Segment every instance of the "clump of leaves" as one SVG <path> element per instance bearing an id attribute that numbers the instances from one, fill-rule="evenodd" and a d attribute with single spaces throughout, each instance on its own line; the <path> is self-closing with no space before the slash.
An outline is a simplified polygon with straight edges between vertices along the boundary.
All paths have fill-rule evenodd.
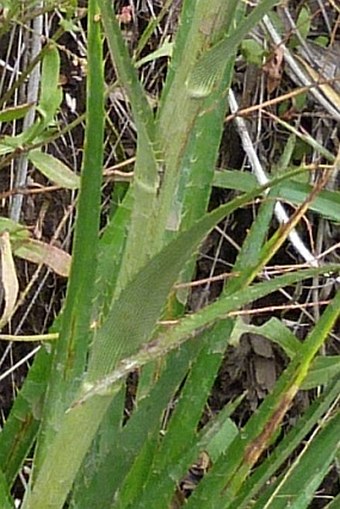
<path id="1" fill-rule="evenodd" d="M 22 135 L 30 160 L 51 179 L 67 177 L 71 189 L 79 187 L 71 266 L 64 306 L 52 329 L 58 339 L 40 349 L 0 436 L 0 503 L 6 509 L 15 506 L 9 492 L 34 446 L 32 468 L 22 509 L 61 509 L 67 503 L 70 508 L 158 508 L 182 506 L 204 508 L 280 507 L 288 503 L 297 508 L 307 508 L 337 454 L 340 413 L 335 411 L 339 390 L 339 357 L 323 360 L 318 355 L 339 317 L 340 292 L 334 294 L 302 343 L 282 321 L 269 322 L 264 330 L 253 325 L 254 330 L 279 345 L 289 357 L 289 364 L 259 408 L 239 430 L 231 417 L 237 403 L 229 405 L 202 427 L 202 415 L 230 339 L 243 324 L 236 318 L 241 309 L 276 291 L 320 275 L 331 278 L 340 266 L 328 264 L 293 269 L 269 279 L 264 270 L 311 204 L 319 189 L 301 185 L 297 211 L 282 225 L 269 234 L 277 194 L 289 199 L 294 192 L 296 170 L 284 172 L 261 186 L 243 176 L 236 188 L 244 192 L 208 213 L 207 209 L 212 187 L 218 178 L 215 171 L 227 107 L 225 94 L 232 81 L 235 56 L 244 38 L 276 2 L 264 0 L 247 13 L 243 3 L 218 1 L 183 1 L 171 62 L 156 113 L 151 107 L 122 34 L 120 24 L 109 0 L 89 0 L 87 16 L 88 63 L 85 144 L 80 181 L 51 156 L 29 146 L 44 137 L 60 103 L 47 104 L 41 99 L 50 84 L 57 98 L 58 49 L 52 42 L 53 75 L 41 89 L 40 118 Z M 127 96 L 138 135 L 132 184 L 122 190 L 110 222 L 100 234 L 100 213 L 106 94 L 104 79 L 103 34 L 107 42 L 119 85 Z M 185 313 L 188 292 L 185 286 L 192 280 L 198 248 L 208 233 L 223 219 L 261 196 L 265 197 L 240 249 L 228 282 L 217 300 L 190 314 Z M 299 389 L 325 386 L 288 434 L 276 444 L 282 423 Z M 185 503 L 185 490 L 180 488 L 193 465 L 203 456 L 206 460 L 198 486 Z M 138 369 L 135 406 L 127 422 L 124 418 L 126 375 Z M 287 459 L 313 430 L 313 436 L 294 462 L 287 467 Z M 333 193 L 320 197 L 336 200 L 339 196 Z M 317 457 L 317 468 L 311 472 L 310 466 Z M 263 452 L 271 450 L 263 461 Z M 13 152 L 17 145 L 6 148 Z"/>

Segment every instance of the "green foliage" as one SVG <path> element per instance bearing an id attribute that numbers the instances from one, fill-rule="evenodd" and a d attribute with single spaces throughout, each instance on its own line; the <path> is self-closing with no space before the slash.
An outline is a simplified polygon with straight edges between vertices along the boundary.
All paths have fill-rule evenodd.
<path id="1" fill-rule="evenodd" d="M 312 15 L 308 6 L 309 5 L 303 5 L 300 11 L 296 22 L 296 26 L 299 33 L 299 38 L 295 35 L 293 36 L 291 42 L 290 40 L 290 45 L 293 47 L 297 45 L 301 44 L 301 40 L 306 40 L 310 30 L 311 25 Z"/>
<path id="2" fill-rule="evenodd" d="M 252 62 L 258 61 L 262 50 L 245 38 L 277 1 L 263 0 L 248 12 L 239 2 L 218 0 L 184 0 L 180 14 L 180 23 L 171 46 L 171 64 L 155 113 L 150 106 L 136 68 L 160 56 L 170 55 L 168 43 L 136 63 L 130 55 L 110 0 L 89 0 L 87 14 L 88 62 L 85 145 L 80 179 L 55 157 L 40 149 L 48 141 L 61 100 L 59 84 L 60 57 L 56 44 L 50 43 L 43 58 L 42 82 L 36 123 L 14 139 L 1 139 L 0 150 L 14 158 L 16 149 L 23 145 L 30 161 L 50 180 L 68 189 L 79 189 L 71 266 L 64 306 L 51 331 L 59 333 L 58 341 L 42 347 L 35 359 L 0 436 L 0 504 L 5 509 L 15 507 L 9 492 L 34 446 L 32 474 L 21 509 L 77 509 L 131 509 L 161 509 L 185 504 L 188 509 L 264 507 L 306 509 L 338 453 L 339 412 L 334 410 L 339 392 L 339 356 L 318 356 L 340 314 L 340 291 L 336 291 L 303 342 L 276 316 L 257 326 L 237 318 L 237 313 L 275 292 L 319 276 L 332 277 L 339 269 L 339 264 L 301 268 L 267 279 L 266 266 L 287 239 L 302 210 L 273 232 L 274 197 L 286 200 L 336 222 L 339 218 L 339 191 L 322 191 L 311 201 L 312 187 L 294 179 L 307 168 L 289 169 L 294 146 L 287 145 L 278 176 L 260 188 L 252 175 L 229 170 L 215 171 L 227 108 L 225 94 L 232 81 L 235 56 L 241 43 Z M 205 423 L 207 402 L 229 345 L 235 345 L 243 334 L 256 334 L 268 339 L 287 356 L 287 366 L 260 406 L 239 429 L 232 417 L 243 397 L 229 404 Z M 100 211 L 105 122 L 104 37 L 119 81 L 128 99 L 138 135 L 133 180 L 120 203 L 116 203 L 110 223 L 100 232 Z M 212 229 L 259 197 L 261 203 L 239 251 L 228 281 L 218 299 L 187 315 L 188 291 L 175 284 L 191 282 L 199 247 Z M 322 386 L 311 405 L 290 430 L 277 441 L 285 417 L 298 391 Z M 209 459 L 203 478 L 187 502 L 181 499 L 178 487 L 192 465 L 204 455 Z M 28 229 L 0 217 L 0 230 L 9 232 L 14 254 L 30 241 Z M 139 382 L 135 406 L 124 423 L 126 376 L 137 369 Z M 239 191 L 227 204 L 207 212 L 213 186 Z M 7 122 L 20 118 L 28 111 L 26 106 L 2 110 L 0 118 Z M 64 29 L 71 31 L 74 2 L 65 7 Z M 306 36 L 309 30 L 305 9 L 300 10 L 299 27 Z M 291 465 L 287 460 L 310 434 L 307 445 Z M 138 54 L 152 35 L 153 21 L 142 36 Z"/>
<path id="3" fill-rule="evenodd" d="M 246 61 L 249 63 L 257 65 L 259 67 L 263 64 L 264 51 L 262 45 L 252 39 L 244 39 L 241 44 L 241 48 L 242 54 Z"/>

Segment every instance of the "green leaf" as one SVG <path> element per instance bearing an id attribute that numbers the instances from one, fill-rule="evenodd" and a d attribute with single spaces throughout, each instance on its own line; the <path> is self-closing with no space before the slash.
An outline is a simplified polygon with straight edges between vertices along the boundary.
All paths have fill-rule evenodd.
<path id="1" fill-rule="evenodd" d="M 155 210 L 159 180 L 158 146 L 156 146 L 154 117 L 144 89 L 138 78 L 137 72 L 131 59 L 119 25 L 115 15 L 115 11 L 110 0 L 97 0 L 100 10 L 105 33 L 113 64 L 116 70 L 118 78 L 128 97 L 131 106 L 133 117 L 138 133 L 136 160 L 134 171 L 134 180 L 131 187 L 133 195 L 131 219 L 126 244 L 126 255 L 123 261 L 119 284 L 123 286 L 143 264 L 150 253 L 150 241 L 148 229 L 151 222 L 150 218 Z"/>
<path id="2" fill-rule="evenodd" d="M 307 509 L 323 479 L 327 473 L 332 462 L 340 446 L 339 438 L 340 420 L 340 414 L 338 411 L 335 416 L 324 423 L 323 427 L 319 428 L 318 433 L 312 440 L 307 441 L 304 448 L 294 463 L 290 466 L 288 474 L 280 476 L 268 493 L 261 497 L 259 501 L 254 505 L 254 509 L 261 509 L 267 505 L 272 509 L 283 509 L 288 506 L 291 509 Z"/>
<path id="3" fill-rule="evenodd" d="M 340 388 L 340 381 L 334 381 L 327 388 L 311 405 L 305 413 L 283 437 L 282 441 L 277 445 L 261 464 L 256 467 L 252 474 L 246 481 L 242 487 L 239 495 L 228 505 L 228 509 L 248 509 L 251 500 L 252 500 L 265 489 L 273 478 L 276 471 L 284 465 L 289 457 L 297 447 L 298 448 L 305 438 L 316 425 L 338 397 Z"/>
<path id="4" fill-rule="evenodd" d="M 96 0 L 90 0 L 88 4 L 88 34 L 88 69 L 86 99 L 86 128 L 80 190 L 78 195 L 77 212 L 73 242 L 72 261 L 65 302 L 63 309 L 59 340 L 53 345 L 54 357 L 50 377 L 50 382 L 44 409 L 43 425 L 35 452 L 36 473 L 38 472 L 58 428 L 58 424 L 78 387 L 87 362 L 88 346 L 92 333 L 90 325 L 92 320 L 91 309 L 94 296 L 99 231 L 103 156 L 104 145 L 103 136 L 105 116 L 104 111 L 104 64 L 102 56 L 103 46 L 101 29 Z M 42 95 L 43 104 L 48 101 L 49 87 L 56 87 L 59 54 L 52 47 L 45 80 L 51 72 L 50 85 L 46 82 Z M 49 113 L 54 109 L 45 104 L 44 109 Z"/>
<path id="5" fill-rule="evenodd" d="M 335 377 L 340 374 L 340 356 L 318 356 L 314 361 L 309 372 L 302 385 L 301 389 L 305 390 L 309 390 L 323 385 L 327 385 L 333 377 Z"/>
<path id="6" fill-rule="evenodd" d="M 60 61 L 59 52 L 55 44 L 51 43 L 43 58 L 41 78 L 41 86 L 38 110 L 41 114 L 43 119 L 41 127 L 46 127 L 53 119 L 62 101 L 62 91 L 59 83 Z"/>
<path id="7" fill-rule="evenodd" d="M 224 114 L 226 104 L 224 97 L 225 90 L 230 84 L 234 55 L 229 55 L 223 63 L 218 91 L 206 101 L 192 101 L 184 84 L 189 77 L 196 60 L 203 52 L 223 36 L 232 24 L 237 22 L 236 12 L 240 10 L 242 15 L 246 6 L 234 0 L 230 1 L 226 4 L 223 0 L 213 0 L 209 2 L 195 1 L 184 1 L 172 59 L 157 114 L 157 136 L 163 161 L 164 177 L 161 182 L 157 205 L 152 219 L 150 240 L 155 250 L 175 236 L 177 232 L 191 225 L 196 218 L 201 216 L 206 207 L 211 188 L 212 173 L 216 163 L 218 147 L 222 132 Z M 190 277 L 193 267 L 187 267 L 186 278 Z M 183 303 L 186 297 L 185 292 L 179 297 Z"/>
<path id="8" fill-rule="evenodd" d="M 29 238 L 30 234 L 28 230 L 25 226 L 18 223 L 8 218 L 0 216 L 0 233 L 7 231 L 11 234 L 11 239 L 14 240 L 23 240 Z"/>
<path id="9" fill-rule="evenodd" d="M 156 60 L 163 57 L 171 57 L 172 55 L 173 47 L 173 43 L 166 39 L 161 46 L 154 51 L 137 61 L 135 65 L 137 69 L 149 62 Z"/>
<path id="10" fill-rule="evenodd" d="M 24 117 L 32 107 L 34 105 L 30 104 L 23 104 L 16 106 L 7 108 L 1 111 L 0 112 L 0 122 L 9 122 Z"/>
<path id="11" fill-rule="evenodd" d="M 20 469 L 25 459 L 31 450 L 37 433 L 41 416 L 42 407 L 47 385 L 47 381 L 51 365 L 51 356 L 45 348 L 41 348 L 36 357 L 33 364 L 30 369 L 23 387 L 14 402 L 9 416 L 6 421 L 6 424 L 0 434 L 0 461 L 7 481 L 10 487 L 13 485 Z"/>
<path id="12" fill-rule="evenodd" d="M 53 156 L 42 152 L 39 150 L 34 150 L 29 152 L 28 157 L 32 164 L 51 181 L 64 188 L 71 189 L 78 189 L 80 186 L 80 177 L 72 171 L 62 162 Z"/>
<path id="13" fill-rule="evenodd" d="M 301 44 L 301 39 L 306 40 L 310 30 L 312 19 L 312 14 L 308 5 L 302 5 L 298 17 L 296 21 L 296 27 L 299 33 L 300 38 L 294 34 L 290 41 L 289 46 L 293 48 Z"/>
<path id="14" fill-rule="evenodd" d="M 223 39 L 204 54 L 198 61 L 193 71 L 186 84 L 192 98 L 202 98 L 207 96 L 211 93 L 216 82 L 221 76 L 222 70 L 224 66 L 225 59 L 235 52 L 238 46 L 244 38 L 256 25 L 262 18 L 277 2 L 277 0 L 261 0 L 245 19 L 241 21 L 234 32 L 227 38 Z"/>
<path id="15" fill-rule="evenodd" d="M 232 335 L 235 336 L 235 340 L 238 341 L 241 335 L 247 333 L 253 333 L 264 337 L 279 345 L 290 359 L 292 359 L 299 352 L 301 345 L 300 341 L 295 336 L 279 319 L 273 317 L 262 325 L 258 326 L 248 324 L 240 318 L 237 321 Z"/>
<path id="16" fill-rule="evenodd" d="M 263 46 L 253 39 L 244 39 L 241 43 L 241 51 L 245 59 L 248 63 L 256 65 L 259 67 L 261 66 L 263 62 L 264 50 Z"/>
<path id="17" fill-rule="evenodd" d="M 10 493 L 8 485 L 7 485 L 5 477 L 1 469 L 0 470 L 0 500 L 1 508 L 4 509 L 14 509 L 14 503 L 10 495 Z"/>
<path id="18" fill-rule="evenodd" d="M 126 507 L 137 507 L 137 504 L 140 500 L 144 486 L 150 476 L 151 472 L 150 466 L 152 462 L 157 446 L 158 438 L 156 434 L 150 434 L 145 440 L 140 450 L 136 456 L 134 463 L 124 480 L 118 492 L 115 497 L 115 504 L 118 509 L 122 509 Z"/>
<path id="19" fill-rule="evenodd" d="M 243 398 L 243 395 L 234 402 L 228 404 L 215 416 L 208 423 L 202 430 L 198 445 L 198 450 L 204 450 L 208 452 L 210 458 L 213 463 L 225 452 L 233 440 L 238 435 L 239 431 L 236 425 L 230 416 L 236 409 Z"/>
<path id="20" fill-rule="evenodd" d="M 229 170 L 215 172 L 214 181 L 214 186 L 247 192 L 258 185 L 255 176 L 250 173 Z M 333 221 L 340 222 L 340 191 L 334 191 L 322 190 L 316 197 L 309 206 L 310 209 Z M 285 200 L 296 204 L 301 205 L 308 196 L 312 190 L 312 186 L 291 179 L 271 188 L 271 196 Z"/>

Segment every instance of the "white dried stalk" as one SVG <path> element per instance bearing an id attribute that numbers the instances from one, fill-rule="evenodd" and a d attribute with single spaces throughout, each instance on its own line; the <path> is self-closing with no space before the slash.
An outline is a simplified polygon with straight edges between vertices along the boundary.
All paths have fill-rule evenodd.
<path id="1" fill-rule="evenodd" d="M 235 116 L 234 122 L 242 142 L 243 148 L 247 156 L 253 172 L 259 184 L 263 185 L 267 184 L 270 180 L 263 169 L 252 142 L 245 122 L 242 117 Z M 305 245 L 295 229 L 292 229 L 288 236 L 289 239 L 297 253 L 310 265 L 315 267 L 319 266 L 318 261 Z M 289 222 L 289 216 L 281 203 L 277 202 L 275 206 L 274 212 L 279 224 L 285 224 Z M 232 89 L 229 90 L 229 104 L 231 113 L 236 115 L 239 107 Z"/>
<path id="2" fill-rule="evenodd" d="M 35 17 L 32 23 L 32 28 L 30 60 L 34 60 L 41 51 L 43 30 L 43 16 L 42 14 Z M 40 71 L 41 65 L 39 61 L 32 71 L 29 77 L 27 87 L 27 95 L 26 99 L 28 103 L 36 104 L 38 100 L 41 73 Z M 28 168 L 28 162 L 27 155 L 24 154 L 18 158 L 18 165 L 15 183 L 16 188 L 24 187 L 26 185 Z M 10 212 L 10 219 L 19 222 L 22 206 L 23 194 L 18 194 L 14 195 L 11 205 Z M 28 112 L 23 121 L 23 131 L 33 125 L 35 118 L 35 109 L 33 106 Z M 43 0 L 37 4 L 37 8 L 43 8 Z"/>

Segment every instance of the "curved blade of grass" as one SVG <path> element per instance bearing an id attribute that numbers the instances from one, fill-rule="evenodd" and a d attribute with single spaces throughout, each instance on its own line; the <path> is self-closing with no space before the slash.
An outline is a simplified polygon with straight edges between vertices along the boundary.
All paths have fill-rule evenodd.
<path id="1" fill-rule="evenodd" d="M 77 491 L 77 497 L 73 499 L 74 509 L 93 509 L 97 502 L 99 492 L 102 507 L 110 507 L 111 502 L 114 498 L 115 493 L 122 485 L 123 480 L 133 466 L 134 461 L 147 438 L 154 433 L 158 433 L 161 426 L 163 412 L 165 412 L 168 404 L 175 393 L 189 368 L 189 363 L 202 346 L 197 342 L 193 341 L 185 344 L 181 349 L 170 354 L 167 358 L 163 369 L 157 382 L 146 397 L 139 401 L 138 406 L 134 411 L 126 424 L 119 433 L 112 437 L 112 446 L 105 456 L 97 457 L 96 463 L 91 480 L 87 484 L 85 489 Z M 106 482 L 109 477 L 110 483 Z"/>
<path id="2" fill-rule="evenodd" d="M 235 189 L 243 192 L 247 192 L 256 187 L 257 183 L 255 176 L 249 173 L 229 170 L 215 172 L 213 182 L 214 186 L 229 189 Z M 309 208 L 327 218 L 337 222 L 340 222 L 340 193 L 337 191 L 322 190 L 310 205 Z M 293 203 L 299 205 L 303 202 L 312 190 L 312 186 L 294 180 L 290 180 L 272 188 L 271 196 L 283 199 Z"/>
<path id="3" fill-rule="evenodd" d="M 6 423 L 0 434 L 0 462 L 9 487 L 12 487 L 18 473 L 27 455 L 31 449 L 38 430 L 41 417 L 42 406 L 46 389 L 48 376 L 50 372 L 51 362 L 51 355 L 43 348 L 38 353 L 25 381 L 24 386 L 16 398 Z"/>
<path id="4" fill-rule="evenodd" d="M 193 368 L 198 374 L 197 378 L 190 373 L 174 412 L 164 438 L 151 468 L 152 472 L 148 483 L 143 489 L 143 494 L 140 498 L 139 507 L 153 507 L 156 501 L 162 500 L 162 506 L 168 506 L 173 495 L 175 479 L 178 483 L 200 452 L 197 448 L 197 426 L 209 394 L 209 389 L 216 377 L 218 369 L 221 363 L 234 326 L 234 319 L 220 320 L 209 331 L 205 331 L 199 339 L 206 343 L 195 363 Z M 273 203 L 267 202 L 261 205 L 259 213 L 250 230 L 239 254 L 233 270 L 237 273 L 243 271 L 243 265 L 258 264 L 262 246 L 265 241 L 272 216 Z M 234 280 L 233 291 L 240 290 L 244 285 L 244 281 L 236 276 Z"/>
<path id="5" fill-rule="evenodd" d="M 0 471 L 0 500 L 1 508 L 4 509 L 14 509 L 14 503 L 11 497 L 5 477 L 1 469 Z"/>
<path id="6" fill-rule="evenodd" d="M 84 384 L 84 392 L 79 399 L 74 402 L 72 407 L 82 404 L 92 397 L 98 394 L 106 394 L 115 383 L 132 371 L 164 355 L 170 351 L 178 347 L 184 342 L 194 337 L 198 337 L 204 329 L 212 326 L 215 322 L 232 316 L 236 310 L 281 288 L 320 274 L 339 270 L 339 265 L 307 269 L 278 277 L 273 280 L 251 286 L 235 292 L 231 298 L 229 294 L 199 311 L 180 320 L 176 326 L 168 332 L 161 334 L 149 344 L 145 344 L 143 348 L 135 355 L 124 359 L 118 364 L 114 372 L 90 384 Z"/>
<path id="7" fill-rule="evenodd" d="M 339 428 L 340 430 L 340 414 L 339 412 L 325 422 L 323 426 L 314 438 L 308 440 L 303 450 L 290 467 L 287 474 L 281 476 L 269 490 L 269 493 L 264 493 L 253 507 L 256 509 L 283 509 L 287 507 L 294 509 L 307 509 L 313 499 L 314 495 L 328 471 L 330 465 L 334 459 L 336 454 L 340 447 Z"/>
<path id="8" fill-rule="evenodd" d="M 230 505 L 229 509 L 247 509 L 251 500 L 262 491 L 278 469 L 286 462 L 289 457 L 311 431 L 314 426 L 319 422 L 322 417 L 338 397 L 340 390 L 340 381 L 334 380 L 321 395 L 318 399 L 314 401 L 304 414 L 273 451 L 255 471 L 243 485 L 238 496 Z"/>
<path id="9" fill-rule="evenodd" d="M 160 58 L 165 57 L 169 57 L 169 59 L 172 55 L 173 43 L 166 39 L 160 47 L 154 51 L 150 53 L 136 62 L 135 66 L 137 69 L 149 62 L 155 61 Z"/>
<path id="10" fill-rule="evenodd" d="M 258 410 L 249 420 L 240 437 L 236 439 L 226 453 L 228 462 L 224 454 L 211 469 L 204 482 L 200 484 L 189 500 L 188 509 L 192 507 L 198 509 L 202 507 L 216 508 L 221 506 L 228 508 L 238 493 L 250 471 L 268 445 L 281 424 L 282 420 L 298 390 L 307 374 L 312 360 L 327 337 L 340 313 L 340 292 L 338 292 L 333 301 L 329 304 L 316 325 L 301 348 L 300 352 L 287 368 L 276 384 L 272 394 L 267 397 Z M 212 502 L 207 505 L 207 501 L 213 498 Z M 216 497 L 216 492 L 220 493 L 220 497 Z"/>
<path id="11" fill-rule="evenodd" d="M 101 11 L 102 20 L 111 56 L 120 82 L 129 99 L 138 134 L 136 161 L 134 173 L 134 181 L 132 185 L 133 195 L 133 208 L 126 246 L 126 255 L 123 262 L 119 285 L 123 286 L 145 261 L 150 252 L 150 242 L 148 238 L 147 231 L 149 220 L 156 206 L 156 200 L 159 183 L 159 164 L 157 160 L 159 156 L 155 141 L 155 125 L 152 111 L 148 103 L 145 92 L 137 76 L 136 70 L 131 60 L 110 0 L 97 0 Z"/>
<path id="12" fill-rule="evenodd" d="M 214 86 L 220 77 L 223 71 L 225 60 L 234 53 L 237 47 L 241 42 L 271 8 L 278 3 L 277 0 L 262 0 L 238 26 L 236 30 L 227 38 L 223 39 L 204 54 L 199 60 L 195 66 L 186 84 L 190 94 L 195 98 L 200 98 L 208 96 L 212 91 Z"/>
<path id="13" fill-rule="evenodd" d="M 150 472 L 148 482 L 145 486 L 140 486 L 140 491 L 138 499 L 132 501 L 134 507 L 156 509 L 169 506 L 174 490 L 174 482 L 181 479 L 190 465 L 195 459 L 196 452 L 194 446 L 197 439 L 197 427 L 221 362 L 222 355 L 225 349 L 226 339 L 232 328 L 232 323 L 228 323 L 225 332 L 225 336 L 222 340 L 207 332 L 199 338 L 203 343 L 203 347 L 191 368 L 183 388 L 160 446 L 150 467 Z M 131 499 L 123 499 L 118 496 L 121 509 L 128 507 Z M 186 454 L 188 450 L 192 449 L 191 457 Z M 186 455 L 186 464 L 182 460 L 184 455 Z"/>
<path id="14" fill-rule="evenodd" d="M 94 342 L 95 353 L 90 360 L 89 375 L 87 381 L 92 384 L 109 372 L 122 356 L 137 350 L 140 344 L 148 340 L 168 293 L 185 261 L 190 255 L 194 246 L 198 245 L 205 233 L 223 217 L 258 193 L 254 192 L 241 197 L 213 212 L 193 226 L 190 230 L 182 233 L 148 264 L 121 293 L 118 300 L 114 302 L 107 319 L 98 331 L 101 342 Z M 38 503 L 44 505 L 49 499 L 52 507 L 57 509 L 65 498 L 87 450 L 98 428 L 100 421 L 107 409 L 113 395 L 100 402 L 100 398 L 95 405 L 90 405 L 86 412 L 74 413 L 73 409 L 64 417 L 59 416 L 58 421 L 61 430 L 53 441 L 49 443 L 49 453 L 46 457 L 32 492 L 28 497 L 25 508 L 38 508 Z M 65 453 L 64 440 L 74 442 L 71 449 L 78 447 L 77 453 L 66 460 L 62 458 Z M 87 418 L 94 421 L 83 434 L 79 434 L 82 425 L 86 425 Z M 50 489 L 52 470 L 54 483 L 57 487 L 54 491 Z M 253 295 L 248 292 L 246 302 Z M 60 394 L 56 394 L 55 406 Z M 157 292 L 153 281 L 157 281 Z M 153 289 L 150 293 L 150 283 Z M 132 315 L 134 320 L 129 320 Z M 61 457 L 55 460 L 55 456 Z"/>
<path id="15" fill-rule="evenodd" d="M 212 102 L 192 101 L 183 83 L 187 80 L 198 56 L 225 33 L 234 17 L 235 2 L 230 2 L 227 7 L 222 0 L 214 0 L 209 3 L 199 0 L 195 2 L 184 2 L 181 17 L 181 22 L 174 49 L 172 64 L 162 96 L 158 113 L 157 134 L 163 154 L 165 170 L 164 177 L 159 194 L 158 207 L 151 226 L 154 249 L 171 238 L 182 228 L 181 224 L 183 217 L 188 216 L 187 226 L 190 224 L 190 207 L 194 204 L 191 221 L 197 211 L 201 214 L 206 204 L 211 184 L 211 172 L 216 159 L 216 146 L 219 141 L 222 129 L 218 107 L 224 108 L 222 83 Z M 225 76 L 222 71 L 223 83 L 226 87 L 230 79 L 230 62 L 233 58 L 232 54 L 224 63 L 223 70 L 228 67 Z M 194 185 L 203 196 L 202 205 L 199 201 Z M 211 147 L 202 142 L 207 136 L 212 142 Z M 204 161 L 200 159 L 203 153 L 203 145 L 206 150 Z M 218 118 L 210 136 L 212 124 Z"/>

